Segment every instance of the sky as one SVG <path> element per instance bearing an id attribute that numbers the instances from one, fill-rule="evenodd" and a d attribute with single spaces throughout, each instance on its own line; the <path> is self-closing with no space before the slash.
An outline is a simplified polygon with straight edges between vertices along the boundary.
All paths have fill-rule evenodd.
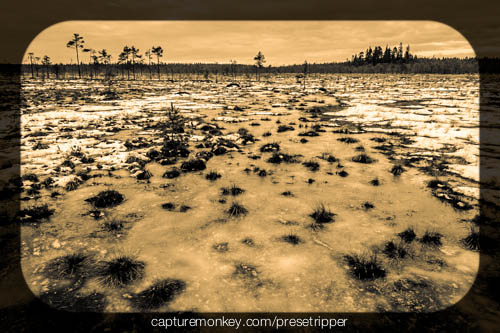
<path id="1" fill-rule="evenodd" d="M 160 45 L 164 50 L 163 62 L 187 63 L 194 62 L 215 63 L 229 63 L 230 59 L 242 64 L 251 64 L 255 55 L 260 51 L 265 55 L 267 65 L 301 64 L 306 60 L 311 63 L 342 61 L 370 47 L 388 45 L 392 48 L 402 42 L 405 48 L 408 43 L 414 55 L 429 57 L 475 57 L 473 49 L 465 38 L 459 32 L 444 24 L 432 21 L 66 21 L 51 26 L 38 34 L 31 43 L 25 53 L 24 62 L 28 62 L 27 55 L 30 51 L 40 58 L 48 54 L 53 63 L 76 63 L 75 50 L 66 47 L 74 32 L 84 37 L 86 47 L 98 50 L 105 49 L 112 54 L 112 62 L 116 61 L 124 46 L 134 46 L 139 49 L 141 54 L 151 47 Z M 89 63 L 89 52 L 80 56 L 80 62 Z"/>

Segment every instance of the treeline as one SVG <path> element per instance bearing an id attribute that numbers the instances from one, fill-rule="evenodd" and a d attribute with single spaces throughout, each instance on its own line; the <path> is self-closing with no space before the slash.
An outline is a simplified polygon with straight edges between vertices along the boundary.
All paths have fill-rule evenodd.
<path id="1" fill-rule="evenodd" d="M 216 80 L 222 77 L 230 78 L 243 77 L 250 79 L 257 75 L 293 73 L 304 75 L 304 64 L 280 66 L 271 66 L 257 67 L 253 65 L 240 64 L 188 63 L 135 64 L 112 64 L 82 64 L 78 66 L 74 64 L 22 65 L 22 71 L 24 75 L 34 78 L 47 78 L 66 79 L 80 77 L 91 79 L 120 79 L 124 80 L 143 79 L 174 79 L 181 74 L 187 74 L 200 80 Z M 350 62 L 333 63 L 307 63 L 307 74 L 356 73 L 448 74 L 458 74 L 479 73 L 479 66 L 482 73 L 500 73 L 500 59 L 487 58 L 483 59 L 467 58 L 418 58 L 409 63 L 386 63 L 354 65 Z"/>

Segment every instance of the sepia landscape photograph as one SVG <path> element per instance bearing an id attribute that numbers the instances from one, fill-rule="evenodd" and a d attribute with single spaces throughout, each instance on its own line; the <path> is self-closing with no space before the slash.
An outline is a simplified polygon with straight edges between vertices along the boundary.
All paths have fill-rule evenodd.
<path id="1" fill-rule="evenodd" d="M 3 200 L 19 194 L 22 208 L 12 216 L 5 204 L 3 216 L 21 225 L 21 267 L 26 284 L 35 296 L 53 308 L 77 312 L 357 312 L 436 312 L 458 303 L 473 285 L 479 266 L 479 250 L 488 251 L 488 238 L 479 240 L 479 227 L 489 221 L 487 212 L 480 212 L 480 184 L 484 202 L 497 202 L 499 181 L 493 171 L 500 155 L 499 145 L 490 145 L 479 171 L 479 66 L 471 44 L 451 26 L 431 21 L 68 21 L 50 26 L 35 37 L 25 52 L 22 65 L 20 116 L 21 147 L 20 176 L 15 174 L 16 165 L 7 161 L 19 147 L 10 146 L 8 134 L 2 140 L 3 168 L 0 188 Z M 500 122 L 492 113 L 488 118 L 493 130 Z"/>

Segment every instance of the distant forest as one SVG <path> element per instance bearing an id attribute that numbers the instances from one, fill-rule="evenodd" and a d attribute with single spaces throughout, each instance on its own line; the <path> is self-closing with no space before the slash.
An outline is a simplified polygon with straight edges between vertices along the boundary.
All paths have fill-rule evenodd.
<path id="1" fill-rule="evenodd" d="M 85 47 L 83 37 L 75 33 L 66 46 L 75 50 L 77 64 L 53 64 L 48 54 L 40 58 L 33 53 L 28 54 L 28 64 L 23 64 L 20 69 L 23 75 L 34 78 L 50 78 L 65 79 L 72 78 L 107 79 L 162 79 L 173 80 L 185 78 L 200 80 L 233 80 L 241 78 L 260 80 L 261 76 L 290 73 L 295 74 L 299 77 L 312 74 L 347 73 L 392 73 L 415 74 L 453 74 L 484 73 L 500 73 L 500 59 L 494 58 L 437 58 L 419 57 L 411 53 L 410 44 L 403 48 L 402 42 L 398 46 L 381 48 L 381 46 L 370 47 L 364 51 L 352 55 L 350 59 L 341 62 L 311 63 L 305 62 L 301 64 L 276 66 L 266 65 L 265 56 L 259 51 L 253 59 L 255 64 L 239 64 L 234 61 L 227 63 L 167 63 L 160 60 L 163 56 L 163 50 L 161 46 L 154 46 L 141 54 L 139 48 L 125 46 L 116 61 L 112 61 L 112 56 L 106 49 L 96 50 Z M 85 53 L 86 60 L 80 60 Z"/>

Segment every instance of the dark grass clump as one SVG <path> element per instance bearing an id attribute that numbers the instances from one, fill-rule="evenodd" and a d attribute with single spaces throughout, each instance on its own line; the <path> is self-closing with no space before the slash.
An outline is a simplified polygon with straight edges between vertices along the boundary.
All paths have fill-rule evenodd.
<path id="1" fill-rule="evenodd" d="M 137 174 L 136 178 L 139 180 L 147 180 L 151 178 L 153 176 L 152 173 L 147 170 L 143 170 L 143 171 L 138 174 Z"/>
<path id="2" fill-rule="evenodd" d="M 341 171 L 336 173 L 340 176 L 343 177 L 347 177 L 349 174 L 344 170 Z"/>
<path id="3" fill-rule="evenodd" d="M 293 245 L 297 245 L 304 242 L 303 241 L 298 235 L 293 234 L 289 234 L 281 237 L 279 239 L 283 241 L 289 243 Z"/>
<path id="4" fill-rule="evenodd" d="M 309 130 L 311 131 L 304 131 L 298 134 L 298 136 L 300 136 L 305 137 L 303 136 L 311 137 L 315 137 L 319 136 L 319 133 L 313 130 Z"/>
<path id="5" fill-rule="evenodd" d="M 269 174 L 268 173 L 266 170 L 262 169 L 258 171 L 258 176 L 261 177 L 265 177 Z"/>
<path id="6" fill-rule="evenodd" d="M 369 210 L 374 208 L 375 206 L 371 203 L 367 201 L 368 202 L 364 202 L 362 206 L 365 210 Z"/>
<path id="7" fill-rule="evenodd" d="M 277 142 L 273 142 L 273 143 L 264 144 L 264 145 L 260 147 L 260 151 L 263 152 L 276 152 L 280 150 L 280 146 Z"/>
<path id="8" fill-rule="evenodd" d="M 256 267 L 252 265 L 248 264 L 240 263 L 235 265 L 235 270 L 232 274 L 236 277 L 239 277 L 245 279 L 254 279 L 258 278 L 258 272 Z"/>
<path id="9" fill-rule="evenodd" d="M 221 178 L 221 174 L 213 170 L 209 172 L 205 175 L 206 180 L 214 181 L 218 179 L 219 178 Z"/>
<path id="10" fill-rule="evenodd" d="M 306 182 L 309 184 L 311 184 L 315 182 L 315 179 L 309 178 Z"/>
<path id="11" fill-rule="evenodd" d="M 302 164 L 311 171 L 315 171 L 319 170 L 320 166 L 318 162 L 311 160 L 307 161 L 302 163 Z"/>
<path id="12" fill-rule="evenodd" d="M 264 132 L 262 136 L 264 137 L 268 137 L 272 135 L 272 133 L 268 131 L 265 132 L 265 134 Z"/>
<path id="13" fill-rule="evenodd" d="M 112 219 L 105 221 L 102 226 L 103 230 L 104 230 L 111 233 L 117 233 L 123 230 L 124 228 L 124 222 L 120 220 L 116 219 Z"/>
<path id="14" fill-rule="evenodd" d="M 355 150 L 360 152 L 364 152 L 365 150 L 365 148 L 361 145 L 360 145 L 356 147 Z"/>
<path id="15" fill-rule="evenodd" d="M 291 155 L 284 153 L 274 152 L 270 158 L 266 161 L 269 163 L 279 164 L 283 162 L 286 163 L 298 163 L 297 156 Z"/>
<path id="16" fill-rule="evenodd" d="M 444 188 L 448 188 L 449 186 L 447 183 L 436 179 L 435 179 L 428 182 L 427 187 L 433 189 Z"/>
<path id="17" fill-rule="evenodd" d="M 399 176 L 400 175 L 407 170 L 401 165 L 398 164 L 393 166 L 390 172 L 395 176 Z"/>
<path id="18" fill-rule="evenodd" d="M 426 231 L 424 235 L 419 240 L 422 244 L 431 246 L 436 247 L 438 247 L 442 245 L 441 237 L 442 239 L 443 235 L 437 232 L 427 231 Z"/>
<path id="19" fill-rule="evenodd" d="M 349 267 L 350 267 L 352 275 L 354 275 L 357 279 L 362 280 L 374 280 L 379 278 L 383 278 L 386 276 L 386 272 L 377 259 L 376 255 L 369 256 L 361 256 L 357 255 L 351 256 L 347 255 L 345 258 Z"/>
<path id="20" fill-rule="evenodd" d="M 222 253 L 224 253 L 228 251 L 229 249 L 228 242 L 221 242 L 223 243 L 218 243 L 213 245 L 212 248 L 216 251 Z"/>
<path id="21" fill-rule="evenodd" d="M 27 181 L 36 182 L 34 183 L 39 182 L 39 180 L 38 176 L 32 173 L 28 173 L 24 175 L 20 178 L 24 181 L 26 180 Z"/>
<path id="22" fill-rule="evenodd" d="M 40 222 L 41 220 L 50 218 L 50 216 L 52 216 L 55 211 L 54 209 L 49 208 L 47 204 L 46 204 L 39 206 L 35 206 L 21 210 L 19 211 L 18 216 L 22 222 Z"/>
<path id="23" fill-rule="evenodd" d="M 232 187 L 226 188 L 222 188 L 222 195 L 229 195 L 236 196 L 241 194 L 245 192 L 245 190 L 241 188 L 234 184 L 230 186 Z"/>
<path id="24" fill-rule="evenodd" d="M 149 310 L 156 309 L 172 301 L 186 289 L 186 284 L 183 280 L 173 279 L 165 279 L 157 282 L 147 289 L 133 296 L 131 300 L 133 307 L 142 310 Z"/>
<path id="25" fill-rule="evenodd" d="M 360 140 L 350 137 L 341 137 L 343 138 L 338 138 L 337 141 L 338 141 L 349 144 L 358 143 L 359 141 Z"/>
<path id="26" fill-rule="evenodd" d="M 100 293 L 94 292 L 87 295 L 83 295 L 77 292 L 71 287 L 67 288 L 60 288 L 40 294 L 38 298 L 44 303 L 56 309 L 75 312 L 104 312 L 107 304 L 105 295 Z"/>
<path id="27" fill-rule="evenodd" d="M 232 217 L 237 217 L 242 215 L 246 215 L 248 212 L 248 210 L 243 206 L 239 203 L 235 202 L 233 202 L 230 207 L 226 212 Z"/>
<path id="28" fill-rule="evenodd" d="M 256 246 L 255 245 L 254 240 L 252 238 L 248 237 L 244 238 L 241 242 L 246 245 L 250 247 Z"/>
<path id="29" fill-rule="evenodd" d="M 285 191 L 280 194 L 283 196 L 290 197 L 294 196 L 292 192 L 290 191 Z"/>
<path id="30" fill-rule="evenodd" d="M 192 160 L 188 160 L 182 163 L 181 168 L 182 171 L 187 172 L 196 171 L 200 171 L 206 169 L 206 165 L 204 161 L 201 159 L 190 159 Z"/>
<path id="31" fill-rule="evenodd" d="M 377 161 L 366 154 L 362 153 L 353 157 L 352 160 L 353 161 L 358 163 L 369 164 L 376 162 Z"/>
<path id="32" fill-rule="evenodd" d="M 79 182 L 75 181 L 69 181 L 65 186 L 65 190 L 68 191 L 72 191 L 77 189 L 79 185 Z"/>
<path id="33" fill-rule="evenodd" d="M 416 237 L 416 233 L 415 233 L 413 228 L 411 227 L 410 227 L 405 230 L 397 234 L 404 242 L 409 243 L 410 243 L 414 241 Z"/>
<path id="34" fill-rule="evenodd" d="M 324 153 L 320 154 L 322 155 L 318 157 L 330 163 L 333 163 L 338 161 L 338 159 L 336 157 L 329 153 L 324 152 Z"/>
<path id="35" fill-rule="evenodd" d="M 407 257 L 408 253 L 407 249 L 401 244 L 400 243 L 396 244 L 395 242 L 391 241 L 390 241 L 386 243 L 382 252 L 389 258 L 394 259 L 403 259 Z"/>
<path id="36" fill-rule="evenodd" d="M 175 204 L 171 202 L 167 202 L 167 203 L 162 204 L 162 208 L 167 210 L 172 211 L 174 210 L 176 206 Z"/>
<path id="37" fill-rule="evenodd" d="M 180 212 L 186 212 L 191 209 L 193 209 L 190 206 L 186 205 L 181 205 L 181 207 L 179 209 Z"/>
<path id="38" fill-rule="evenodd" d="M 310 142 L 305 138 L 301 138 L 300 141 L 300 143 L 304 144 L 308 142 Z"/>
<path id="39" fill-rule="evenodd" d="M 278 127 L 277 132 L 279 133 L 289 131 L 293 131 L 295 128 L 292 126 L 285 125 L 281 125 L 279 126 Z"/>
<path id="40" fill-rule="evenodd" d="M 481 247 L 480 240 L 480 235 L 479 231 L 472 227 L 469 235 L 461 240 L 461 243 L 467 248 L 473 251 L 479 251 Z"/>
<path id="41" fill-rule="evenodd" d="M 378 178 L 374 178 L 376 179 L 372 179 L 370 182 L 371 185 L 374 186 L 379 186 L 380 184 L 380 182 Z"/>
<path id="42" fill-rule="evenodd" d="M 168 170 L 164 173 L 162 177 L 164 178 L 171 179 L 176 178 L 180 176 L 180 171 L 178 169 L 174 168 L 170 170 Z"/>
<path id="43" fill-rule="evenodd" d="M 57 279 L 75 279 L 83 277 L 90 274 L 90 260 L 88 256 L 82 253 L 76 253 L 59 257 L 58 257 L 50 261 L 45 268 L 45 272 L 50 278 Z"/>
<path id="44" fill-rule="evenodd" d="M 133 259 L 135 258 L 123 255 L 113 259 L 110 261 L 102 263 L 98 268 L 97 275 L 99 282 L 104 285 L 112 287 L 122 287 L 141 279 L 144 275 L 145 266 L 144 262 Z"/>
<path id="45" fill-rule="evenodd" d="M 104 208 L 113 207 L 118 205 L 122 203 L 124 199 L 123 195 L 117 191 L 113 190 L 107 190 L 99 192 L 99 194 L 93 197 L 87 199 L 84 201 L 91 203 L 94 207 L 99 208 Z"/>
<path id="46" fill-rule="evenodd" d="M 326 223 L 334 222 L 334 218 L 335 214 L 327 209 L 324 204 L 321 204 L 315 208 L 313 212 L 309 215 L 315 220 L 315 222 L 319 224 Z"/>

